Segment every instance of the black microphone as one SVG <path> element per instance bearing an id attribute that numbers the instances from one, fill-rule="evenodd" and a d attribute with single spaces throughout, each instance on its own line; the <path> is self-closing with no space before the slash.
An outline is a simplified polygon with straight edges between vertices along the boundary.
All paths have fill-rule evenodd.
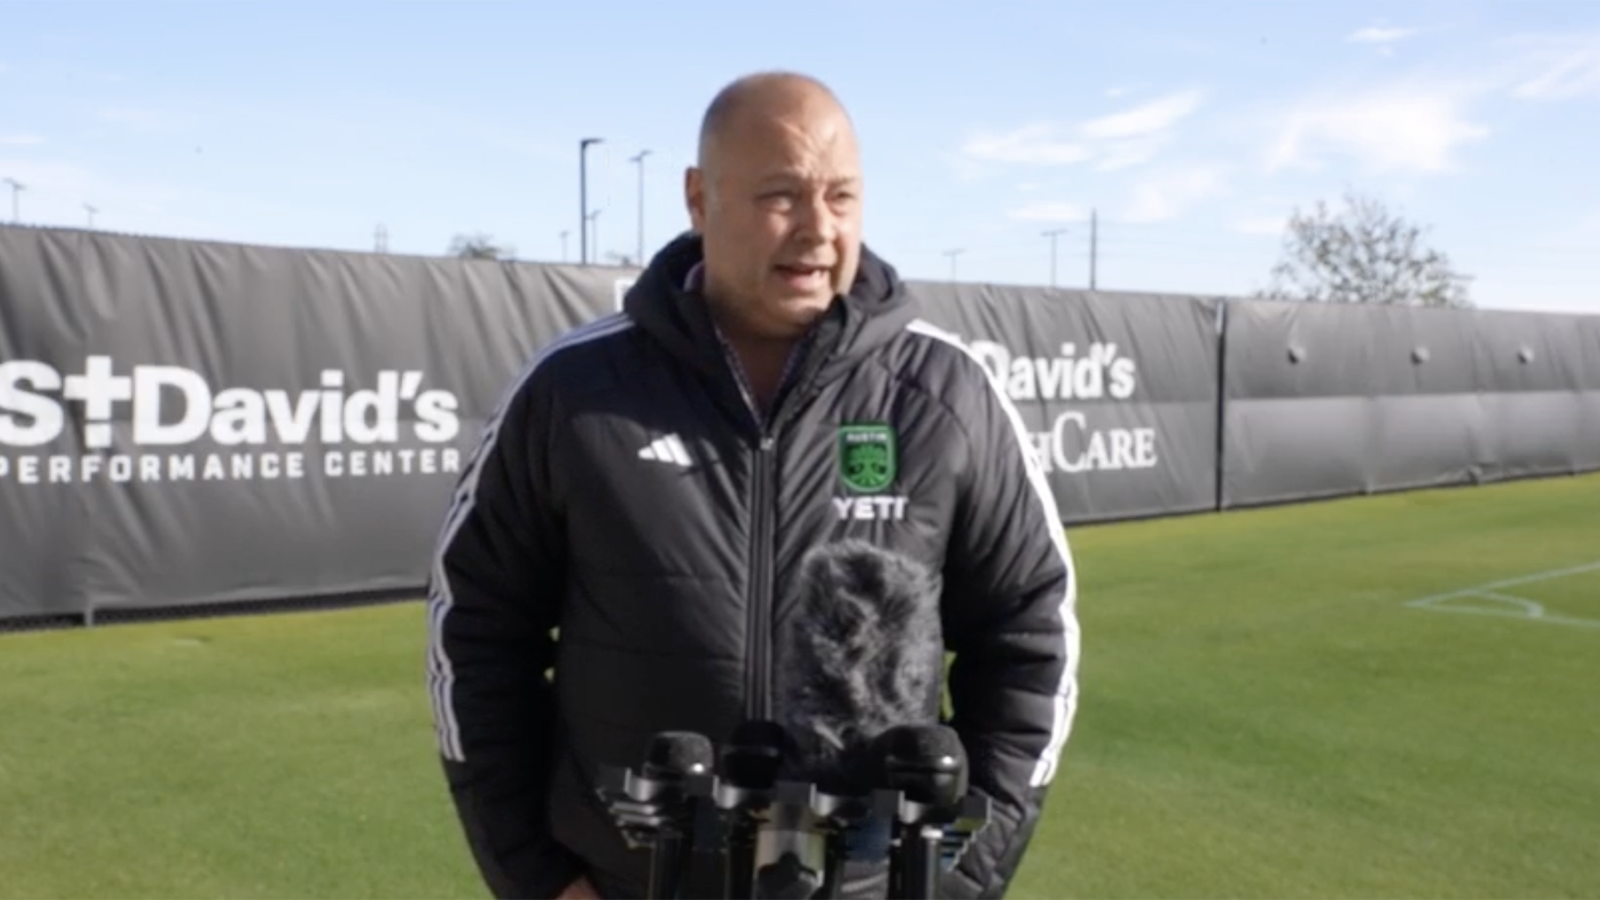
<path id="1" fill-rule="evenodd" d="M 652 737 L 647 749 L 645 762 L 641 771 L 644 777 L 664 781 L 679 781 L 690 774 L 705 774 L 711 771 L 714 761 L 713 745 L 707 736 L 693 732 L 667 731 L 658 733 Z"/>
<path id="2" fill-rule="evenodd" d="M 725 743 L 721 758 L 720 774 L 723 794 L 718 805 L 733 810 L 725 834 L 726 857 L 723 896 L 749 899 L 754 896 L 757 819 L 755 809 L 764 805 L 780 774 L 794 753 L 793 741 L 787 731 L 775 722 L 764 720 L 751 720 L 740 723 Z"/>
<path id="3" fill-rule="evenodd" d="M 881 784 L 902 793 L 906 801 L 923 808 L 903 817 L 900 826 L 900 853 L 892 859 L 890 875 L 891 898 L 933 898 L 936 893 L 946 826 L 958 816 L 957 808 L 966 796 L 968 787 L 968 762 L 964 746 L 955 731 L 943 725 L 927 726 L 899 726 L 882 733 L 874 743 L 874 756 L 880 767 Z"/>
<path id="4" fill-rule="evenodd" d="M 646 779 L 660 783 L 664 790 L 657 801 L 661 804 L 661 825 L 652 847 L 648 896 L 654 900 L 668 900 L 679 896 L 690 844 L 687 840 L 692 805 L 683 784 L 690 776 L 710 773 L 714 762 L 713 746 L 705 735 L 690 732 L 668 731 L 654 735 L 649 744 L 641 774 Z"/>
<path id="5" fill-rule="evenodd" d="M 721 759 L 721 776 L 732 785 L 745 790 L 766 791 L 771 789 L 795 753 L 794 740 L 784 727 L 770 720 L 751 720 L 740 723 L 726 742 Z"/>
<path id="6" fill-rule="evenodd" d="M 742 723 L 730 738 L 722 759 L 722 775 L 732 789 L 741 793 L 732 801 L 746 810 L 729 839 L 730 869 L 729 883 L 736 896 L 767 900 L 802 900 L 813 897 L 825 883 L 827 871 L 827 838 L 818 827 L 817 816 L 808 803 L 781 790 L 779 784 L 790 773 L 795 759 L 795 742 L 787 729 L 772 720 L 753 720 Z"/>
<path id="7" fill-rule="evenodd" d="M 957 732 L 945 725 L 923 725 L 919 726 L 897 726 L 882 733 L 874 742 L 874 755 L 885 787 L 903 792 L 908 800 L 921 805 L 943 808 L 956 806 L 968 792 L 968 764 L 964 746 Z"/>

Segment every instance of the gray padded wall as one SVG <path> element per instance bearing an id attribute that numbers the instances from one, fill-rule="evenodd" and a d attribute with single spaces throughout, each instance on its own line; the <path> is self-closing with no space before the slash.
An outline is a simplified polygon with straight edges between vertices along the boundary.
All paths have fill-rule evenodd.
<path id="1" fill-rule="evenodd" d="M 616 274 L 601 270 L 278 249 L 62 231 L 0 228 L 0 585 L 0 618 L 148 606 L 164 607 L 297 596 L 414 589 L 422 583 L 450 490 L 481 426 L 506 385 L 536 348 L 564 330 L 606 311 Z M 96 365 L 107 368 L 105 409 L 69 396 Z M 38 411 L 58 419 L 59 429 L 32 417 Z"/>
<path id="2" fill-rule="evenodd" d="M 449 493 L 486 417 L 532 353 L 564 331 L 617 309 L 633 270 L 295 250 L 0 225 L 0 620 L 124 607 L 161 607 L 421 588 Z M 1066 523 L 1105 521 L 1283 500 L 1600 469 L 1600 318 L 1229 302 L 1209 298 L 913 282 L 925 319 L 962 342 L 990 369 L 1036 448 Z M 1224 313 L 1226 344 L 1219 349 L 1218 317 Z"/>
<path id="3" fill-rule="evenodd" d="M 1028 288 L 914 282 L 929 321 L 956 334 L 983 360 L 1024 420 L 1066 523 L 1101 521 L 1211 509 L 1216 497 L 1218 357 L 1217 326 L 1219 300 L 1199 297 L 1096 293 Z"/>
<path id="4" fill-rule="evenodd" d="M 1238 301 L 1229 305 L 1225 330 L 1223 505 L 1227 506 L 1586 471 L 1597 467 L 1594 417 L 1600 388 L 1600 353 L 1596 353 L 1595 317 Z"/>

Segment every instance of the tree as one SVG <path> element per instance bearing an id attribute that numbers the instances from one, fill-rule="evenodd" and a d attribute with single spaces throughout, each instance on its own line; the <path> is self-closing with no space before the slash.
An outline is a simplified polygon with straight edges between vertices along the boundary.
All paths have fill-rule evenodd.
<path id="1" fill-rule="evenodd" d="M 497 246 L 490 235 L 479 233 L 471 235 L 457 235 L 452 241 L 448 251 L 450 255 L 467 259 L 511 259 L 514 253 L 514 248 L 510 246 Z"/>
<path id="2" fill-rule="evenodd" d="M 1446 254 L 1423 245 L 1424 230 L 1391 212 L 1379 201 L 1346 191 L 1346 209 L 1336 214 L 1321 200 L 1309 215 L 1296 210 L 1288 223 L 1282 259 L 1271 269 L 1271 284 L 1258 297 L 1316 302 L 1463 308 L 1473 307 L 1466 285 L 1470 278 L 1455 272 Z"/>

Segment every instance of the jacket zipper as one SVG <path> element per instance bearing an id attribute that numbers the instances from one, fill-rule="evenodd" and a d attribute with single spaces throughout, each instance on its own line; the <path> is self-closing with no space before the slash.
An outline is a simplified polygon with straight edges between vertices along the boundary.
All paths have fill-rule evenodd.
<path id="1" fill-rule="evenodd" d="M 773 609 L 775 598 L 777 543 L 776 525 L 778 488 L 776 483 L 778 470 L 776 458 L 777 435 L 809 400 L 814 391 L 807 377 L 796 388 L 765 425 L 758 424 L 753 476 L 752 507 L 754 522 L 751 549 L 751 581 L 753 593 L 749 616 L 750 636 L 753 645 L 749 679 L 750 717 L 759 720 L 772 719 L 773 653 Z"/>
<path id="2" fill-rule="evenodd" d="M 752 589 L 747 617 L 748 632 L 747 717 L 753 720 L 770 720 L 772 716 L 772 653 L 773 637 L 772 614 L 776 560 L 776 464 L 774 460 L 778 431 L 803 403 L 794 395 L 810 395 L 815 372 L 812 366 L 794 387 L 789 398 L 763 417 L 743 378 L 736 374 L 735 379 L 754 423 L 757 440 L 752 471 L 751 510 L 754 518 L 749 555 L 749 576 Z"/>
<path id="3" fill-rule="evenodd" d="M 755 453 L 751 509 L 754 517 L 750 556 L 750 582 L 753 589 L 750 600 L 748 637 L 752 650 L 748 676 L 749 717 L 758 720 L 771 718 L 771 683 L 773 572 L 775 564 L 775 511 L 774 462 L 776 439 L 772 432 L 762 428 Z"/>

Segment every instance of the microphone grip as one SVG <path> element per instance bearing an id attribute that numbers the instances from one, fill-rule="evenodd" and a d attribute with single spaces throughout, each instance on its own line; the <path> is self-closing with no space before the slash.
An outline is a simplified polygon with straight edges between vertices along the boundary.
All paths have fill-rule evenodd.
<path id="1" fill-rule="evenodd" d="M 683 838 L 673 829 L 658 836 L 652 850 L 649 876 L 648 897 L 652 900 L 675 900 L 682 892 L 686 845 Z"/>
<path id="2" fill-rule="evenodd" d="M 931 900 L 937 896 L 940 871 L 942 829 L 932 825 L 912 825 L 907 827 L 899 849 L 891 864 L 891 897 L 895 900 Z"/>
<path id="3" fill-rule="evenodd" d="M 729 831 L 727 844 L 726 877 L 726 897 L 732 900 L 754 897 L 755 885 L 755 856 L 757 844 L 754 824 L 747 816 L 741 816 Z"/>
<path id="4" fill-rule="evenodd" d="M 828 841 L 825 860 L 823 885 L 815 896 L 820 900 L 837 900 L 841 899 L 845 863 L 847 856 L 843 838 L 836 835 Z"/>

